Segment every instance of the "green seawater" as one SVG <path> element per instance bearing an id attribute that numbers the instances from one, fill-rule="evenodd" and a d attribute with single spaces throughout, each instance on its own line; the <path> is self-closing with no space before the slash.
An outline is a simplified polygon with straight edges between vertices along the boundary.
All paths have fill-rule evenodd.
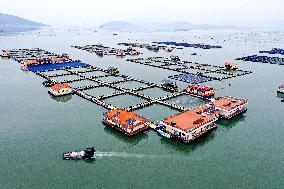
<path id="1" fill-rule="evenodd" d="M 222 81 L 213 81 L 206 83 L 218 89 L 218 95 L 228 95 L 249 99 L 247 112 L 228 121 L 222 120 L 217 122 L 218 128 L 190 144 L 184 144 L 178 141 L 163 138 L 151 130 L 131 138 L 125 136 L 115 130 L 106 127 L 101 123 L 105 109 L 75 95 L 60 99 L 51 98 L 42 84 L 43 79 L 33 73 L 21 71 L 19 64 L 12 60 L 0 59 L 0 66 L 0 183 L 0 189 L 66 188 L 179 188 L 284 188 L 284 103 L 276 95 L 277 86 L 284 82 L 284 66 L 249 62 L 235 61 L 242 70 L 252 70 L 252 74 Z M 0 36 L 0 49 L 27 48 L 39 47 L 59 54 L 68 53 L 71 57 L 101 68 L 112 66 L 118 67 L 121 73 L 157 83 L 176 72 L 163 70 L 138 64 L 126 62 L 126 58 L 106 57 L 100 58 L 93 54 L 69 47 L 73 45 L 81 45 L 102 43 L 106 45 L 117 47 L 116 43 L 123 42 L 180 41 L 222 45 L 223 48 L 206 50 L 190 48 L 186 48 L 168 53 L 162 51 L 158 53 L 150 52 L 144 49 L 140 49 L 144 54 L 140 57 L 180 55 L 180 59 L 223 66 L 224 61 L 247 55 L 257 54 L 258 50 L 269 50 L 274 47 L 284 48 L 284 31 L 201 31 L 146 33 L 120 33 L 116 36 L 106 32 L 93 33 L 83 30 L 58 30 L 46 29 L 40 32 L 35 31 L 18 34 Z M 99 151 L 94 161 L 64 161 L 60 158 L 63 151 L 79 150 L 93 145 Z M 177 112 L 157 104 L 136 112 L 155 122 Z M 183 96 L 169 101 L 188 107 L 195 107 L 204 103 L 198 99 Z M 122 107 L 132 105 L 139 101 L 128 96 L 119 96 L 107 101 Z M 164 91 L 153 89 L 144 92 L 154 97 L 166 95 Z M 103 95 L 104 89 L 88 91 L 92 94 Z M 128 86 L 138 87 L 139 83 L 134 82 Z M 186 87 L 185 83 L 177 82 L 179 87 Z M 105 93 L 114 92 L 105 88 Z M 191 56 L 195 51 L 198 56 Z"/>

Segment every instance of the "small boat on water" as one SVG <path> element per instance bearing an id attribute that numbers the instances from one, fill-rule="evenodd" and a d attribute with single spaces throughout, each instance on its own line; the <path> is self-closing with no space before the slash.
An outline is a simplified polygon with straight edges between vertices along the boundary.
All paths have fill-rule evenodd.
<path id="1" fill-rule="evenodd" d="M 112 75 L 117 75 L 119 72 L 118 68 L 112 67 L 108 67 L 107 71 Z"/>
<path id="2" fill-rule="evenodd" d="M 180 61 L 180 60 L 179 56 L 175 56 L 174 55 L 170 56 L 170 59 L 173 61 Z"/>
<path id="3" fill-rule="evenodd" d="M 122 57 L 127 55 L 125 53 L 122 49 L 118 49 L 116 52 L 116 56 Z"/>
<path id="4" fill-rule="evenodd" d="M 8 53 L 4 51 L 0 54 L 0 56 L 3 58 L 10 58 L 10 57 L 9 53 Z"/>
<path id="5" fill-rule="evenodd" d="M 194 84 L 195 85 L 190 85 L 185 89 L 184 90 L 184 91 L 193 96 L 203 98 L 209 98 L 213 97 L 216 93 L 214 89 L 208 86 L 206 86 Z"/>
<path id="6" fill-rule="evenodd" d="M 283 84 L 279 86 L 277 92 L 280 93 L 284 94 L 284 84 Z"/>
<path id="7" fill-rule="evenodd" d="M 173 51 L 175 47 L 167 46 L 163 49 L 168 52 L 172 52 Z"/>
<path id="8" fill-rule="evenodd" d="M 102 50 L 98 50 L 94 53 L 97 53 L 95 54 L 102 57 L 104 54 Z"/>
<path id="9" fill-rule="evenodd" d="M 22 67 L 21 65 L 21 70 L 24 71 L 28 71 L 28 67 L 24 65 Z"/>
<path id="10" fill-rule="evenodd" d="M 49 79 L 42 82 L 42 84 L 46 87 L 50 87 L 56 84 L 55 80 L 53 79 Z"/>
<path id="11" fill-rule="evenodd" d="M 225 62 L 225 65 L 226 69 L 231 70 L 236 70 L 238 67 L 238 65 L 234 63 L 230 62 Z"/>
<path id="12" fill-rule="evenodd" d="M 161 81 L 161 86 L 162 86 L 167 90 L 173 91 L 172 90 L 176 91 L 178 88 L 177 84 L 174 82 L 170 80 L 165 79 Z"/>
<path id="13" fill-rule="evenodd" d="M 170 134 L 166 132 L 166 127 L 164 125 L 160 125 L 156 127 L 155 130 L 158 134 L 166 138 L 171 138 L 171 135 Z"/>
<path id="14" fill-rule="evenodd" d="M 84 150 L 80 151 L 72 151 L 64 152 L 62 155 L 63 160 L 70 160 L 87 159 L 92 159 L 94 156 L 95 151 L 96 151 L 94 147 L 89 147 L 91 148 L 85 148 Z"/>

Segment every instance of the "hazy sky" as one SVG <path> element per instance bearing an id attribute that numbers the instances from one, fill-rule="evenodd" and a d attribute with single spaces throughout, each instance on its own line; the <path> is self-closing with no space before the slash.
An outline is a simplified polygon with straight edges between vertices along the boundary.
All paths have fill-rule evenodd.
<path id="1" fill-rule="evenodd" d="M 254 25 L 278 24 L 284 22 L 284 0 L 0 0 L 0 12 L 15 15 L 52 25 L 84 25 L 95 26 L 111 20 L 122 20 L 135 23 L 158 22 L 167 23 L 179 21 L 187 21 L 196 24 L 207 24 Z"/>

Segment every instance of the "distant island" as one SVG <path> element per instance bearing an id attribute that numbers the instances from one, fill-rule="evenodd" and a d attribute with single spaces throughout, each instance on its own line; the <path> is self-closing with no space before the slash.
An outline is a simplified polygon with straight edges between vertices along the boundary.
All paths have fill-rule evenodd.
<path id="1" fill-rule="evenodd" d="M 100 29 L 109 30 L 118 30 L 122 31 L 131 30 L 145 30 L 164 31 L 186 31 L 196 29 L 227 29 L 238 28 L 234 26 L 222 25 L 211 25 L 207 24 L 197 25 L 189 23 L 190 22 L 183 21 L 167 24 L 156 23 L 148 24 L 139 24 L 141 25 L 130 23 L 131 22 L 119 21 L 111 21 L 103 24 L 99 26 Z"/>
<path id="2" fill-rule="evenodd" d="M 40 23 L 26 19 L 11 15 L 0 13 L 0 32 L 9 32 L 20 31 L 24 31 L 34 29 L 36 29 L 43 26 L 47 26 L 44 24 Z"/>

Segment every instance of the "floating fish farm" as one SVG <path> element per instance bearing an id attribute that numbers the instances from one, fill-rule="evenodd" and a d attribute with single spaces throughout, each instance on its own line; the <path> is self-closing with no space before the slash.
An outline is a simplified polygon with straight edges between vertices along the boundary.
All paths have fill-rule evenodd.
<path id="1" fill-rule="evenodd" d="M 137 50 L 130 47 L 131 48 L 124 49 L 120 49 L 103 46 L 104 45 L 100 44 L 98 45 L 94 45 L 76 46 L 71 46 L 78 49 L 87 51 L 91 53 L 95 53 L 99 56 L 110 55 L 120 56 L 133 55 L 138 55 L 142 53 L 138 51 Z"/>
<path id="2" fill-rule="evenodd" d="M 268 51 L 259 51 L 259 53 L 264 53 L 273 54 L 277 54 L 284 55 L 284 49 L 278 48 L 273 48 L 272 50 Z"/>
<path id="3" fill-rule="evenodd" d="M 158 57 L 139 58 L 135 59 L 127 59 L 127 61 L 157 68 L 179 72 L 180 74 L 169 76 L 169 78 L 179 80 L 185 82 L 194 84 L 201 83 L 213 80 L 222 80 L 249 74 L 252 72 L 250 71 L 246 71 L 238 69 L 234 70 L 227 70 L 224 66 L 220 66 L 205 64 L 195 63 L 197 62 L 181 61 L 177 56 L 171 56 L 170 58 Z"/>
<path id="4" fill-rule="evenodd" d="M 27 69 L 42 77 L 47 80 L 51 80 L 56 83 L 67 83 L 71 85 L 79 81 L 89 81 L 87 85 L 81 85 L 77 87 L 73 87 L 74 93 L 83 98 L 93 102 L 104 107 L 108 109 L 116 109 L 119 107 L 116 107 L 103 101 L 105 99 L 113 97 L 120 95 L 131 95 L 141 99 L 145 100 L 145 102 L 125 108 L 126 110 L 131 111 L 140 109 L 151 105 L 157 103 L 171 108 L 180 111 L 187 109 L 175 104 L 171 104 L 165 101 L 172 98 L 183 95 L 185 92 L 170 91 L 163 86 L 126 75 L 118 74 L 113 75 L 110 71 L 95 67 L 85 63 L 77 62 L 69 61 L 71 62 L 51 63 L 46 63 L 31 65 L 29 65 Z M 163 90 L 167 90 L 169 95 L 162 97 L 158 98 L 154 98 L 143 94 L 143 90 L 149 89 L 150 88 L 159 88 Z M 93 96 L 86 93 L 84 91 L 100 87 L 105 87 L 116 90 L 116 92 L 109 94 L 105 94 L 98 96 Z M 25 54 L 40 54 L 40 58 L 51 58 L 49 55 L 52 54 L 52 58 L 58 58 L 58 55 L 39 49 L 24 49 Z M 12 52 L 10 55 L 12 59 L 17 60 L 21 63 L 25 60 L 24 56 L 18 56 L 23 53 L 23 49 L 16 49 L 14 50 L 6 50 L 6 52 Z M 119 84 L 127 82 L 138 82 L 142 86 L 130 89 L 120 87 Z M 70 76 L 75 77 L 74 79 L 64 80 L 58 80 L 56 79 L 64 76 Z M 109 77 L 115 77 L 116 81 L 108 82 L 101 79 Z"/>
<path id="5" fill-rule="evenodd" d="M 237 60 L 248 61 L 252 62 L 267 63 L 273 64 L 284 65 L 284 58 L 276 57 L 261 56 L 255 55 L 251 55 L 253 56 L 248 56 L 235 59 Z"/>
<path id="6" fill-rule="evenodd" d="M 171 42 L 152 42 L 154 43 L 162 45 L 162 44 L 164 45 L 168 45 L 180 47 L 188 47 L 197 48 L 206 49 L 210 49 L 214 48 L 214 49 L 218 48 L 222 48 L 221 46 L 217 45 L 200 44 L 198 44 L 185 43 Z"/>
<path id="7" fill-rule="evenodd" d="M 112 67 L 108 69 L 104 69 L 89 65 L 78 60 L 73 60 L 69 58 L 67 54 L 59 55 L 37 48 L 35 49 L 17 49 L 3 51 L 9 54 L 10 58 L 19 62 L 26 68 L 22 71 L 31 71 L 46 80 L 42 84 L 46 86 L 51 86 L 48 92 L 52 95 L 52 99 L 66 95 L 66 98 L 56 101 L 66 101 L 71 99 L 70 95 L 76 95 L 109 110 L 103 122 L 106 126 L 110 126 L 129 136 L 142 132 L 148 128 L 152 128 L 159 134 L 164 137 L 171 138 L 177 138 L 186 143 L 193 140 L 217 127 L 214 122 L 221 118 L 229 119 L 234 116 L 245 111 L 247 100 L 238 99 L 231 97 L 219 97 L 213 101 L 206 99 L 207 105 L 197 108 L 193 110 L 167 101 L 170 99 L 185 95 L 190 95 L 184 90 L 180 90 L 176 87 L 171 88 L 172 83 L 167 82 L 161 85 L 150 82 L 127 75 L 119 74 L 118 70 Z M 157 125 L 132 112 L 155 104 L 161 105 L 181 112 L 167 118 L 158 125 Z M 136 98 L 139 103 L 133 105 L 129 104 L 125 107 L 118 106 L 107 101 L 112 98 L 122 95 L 127 95 Z M 179 71 L 183 71 L 183 69 L 187 69 L 186 62 L 177 63 L 177 56 L 173 60 L 154 57 L 146 60 L 156 60 L 153 62 L 163 62 L 164 66 L 181 65 L 181 68 L 174 68 Z M 144 90 L 154 89 L 163 90 L 168 94 L 162 96 L 147 95 Z M 123 87 L 121 84 L 133 82 L 139 83 L 139 87 Z M 217 66 L 196 64 L 200 67 L 198 69 L 206 71 L 205 66 L 217 68 Z M 107 92 L 103 89 L 103 94 L 93 94 L 102 88 L 107 89 L 113 92 Z M 185 80 L 190 80 L 193 78 L 188 76 Z M 196 81 L 201 78 L 194 78 Z"/>
<path id="8" fill-rule="evenodd" d="M 136 43 L 118 43 L 118 45 L 122 45 L 124 46 L 136 48 L 136 47 L 140 48 L 144 48 L 151 51 L 157 52 L 161 49 L 166 50 L 164 51 L 169 52 L 174 51 L 172 50 L 176 47 L 169 47 L 165 45 L 156 45 L 152 44 Z"/>

